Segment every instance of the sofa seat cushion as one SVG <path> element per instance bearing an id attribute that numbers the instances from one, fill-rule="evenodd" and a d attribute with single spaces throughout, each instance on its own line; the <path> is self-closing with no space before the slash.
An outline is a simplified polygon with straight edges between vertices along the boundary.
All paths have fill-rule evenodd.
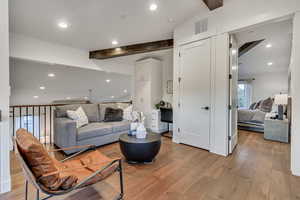
<path id="1" fill-rule="evenodd" d="M 113 128 L 111 124 L 102 122 L 103 123 L 91 123 L 85 126 L 78 129 L 78 134 L 77 136 L 78 140 L 83 140 L 91 138 L 93 138 L 110 134 L 113 132 Z"/>
<path id="2" fill-rule="evenodd" d="M 130 121 L 124 120 L 125 121 L 115 122 L 108 122 L 108 125 L 109 123 L 112 127 L 112 129 L 114 133 L 116 132 L 129 131 L 130 129 Z"/>

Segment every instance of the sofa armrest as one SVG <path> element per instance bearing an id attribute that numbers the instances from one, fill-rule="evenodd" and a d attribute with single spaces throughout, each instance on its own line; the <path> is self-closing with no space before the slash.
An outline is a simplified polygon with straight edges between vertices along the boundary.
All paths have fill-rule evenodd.
<path id="1" fill-rule="evenodd" d="M 75 146 L 77 143 L 77 132 L 76 121 L 66 118 L 54 118 L 54 144 L 59 147 L 62 148 L 67 148 L 73 146 Z"/>

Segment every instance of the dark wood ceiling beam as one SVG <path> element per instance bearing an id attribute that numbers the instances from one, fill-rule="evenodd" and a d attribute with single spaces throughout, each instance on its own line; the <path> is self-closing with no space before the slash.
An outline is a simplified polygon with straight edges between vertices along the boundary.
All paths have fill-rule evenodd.
<path id="1" fill-rule="evenodd" d="M 132 45 L 124 46 L 116 48 L 105 49 L 93 51 L 92 50 L 89 54 L 90 59 L 106 59 L 118 57 L 131 55 L 156 51 L 162 50 L 169 49 L 173 48 L 174 43 L 173 39 L 167 39 L 169 40 L 164 40 L 152 42 L 136 44 Z"/>
<path id="2" fill-rule="evenodd" d="M 223 6 L 223 0 L 204 0 L 202 1 L 206 4 L 209 9 L 209 10 L 213 10 Z"/>
<path id="3" fill-rule="evenodd" d="M 239 57 L 245 54 L 255 47 L 256 46 L 265 40 L 266 39 L 261 39 L 263 40 L 260 40 L 249 42 L 246 43 L 239 48 Z"/>

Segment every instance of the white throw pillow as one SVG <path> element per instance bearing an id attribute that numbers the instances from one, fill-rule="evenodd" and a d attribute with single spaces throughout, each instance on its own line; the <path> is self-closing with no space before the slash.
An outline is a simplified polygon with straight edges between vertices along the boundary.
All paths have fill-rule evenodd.
<path id="1" fill-rule="evenodd" d="M 133 119 L 132 118 L 133 106 L 131 105 L 127 107 L 128 108 L 123 109 L 123 119 L 125 120 L 132 121 Z"/>
<path id="2" fill-rule="evenodd" d="M 82 107 L 81 106 L 75 111 L 67 111 L 67 116 L 72 119 L 76 121 L 76 127 L 79 128 L 83 126 L 88 124 L 88 119 Z"/>

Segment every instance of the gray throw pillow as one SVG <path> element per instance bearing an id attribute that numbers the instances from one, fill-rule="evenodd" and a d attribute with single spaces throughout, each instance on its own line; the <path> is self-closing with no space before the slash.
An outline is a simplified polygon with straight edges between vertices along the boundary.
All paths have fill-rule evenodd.
<path id="1" fill-rule="evenodd" d="M 256 105 L 256 102 L 255 102 L 251 104 L 249 108 L 249 110 L 254 110 Z"/>
<path id="2" fill-rule="evenodd" d="M 112 108 L 116 109 L 118 108 L 116 103 L 101 103 L 100 105 L 99 103 L 100 116 L 100 120 L 99 120 L 100 122 L 104 121 L 105 116 L 106 108 Z"/>
<path id="3" fill-rule="evenodd" d="M 259 107 L 259 111 L 260 110 L 264 112 L 268 112 L 267 113 L 271 112 L 273 104 L 273 102 L 272 97 L 271 99 L 270 97 L 262 101 Z"/>
<path id="4" fill-rule="evenodd" d="M 259 109 L 260 105 L 262 101 L 263 100 L 261 100 L 257 102 L 254 107 L 254 110 Z"/>
<path id="5" fill-rule="evenodd" d="M 104 122 L 113 122 L 122 121 L 123 119 L 123 110 L 121 109 L 116 109 L 108 107 L 107 109 L 106 107 L 105 113 Z"/>

